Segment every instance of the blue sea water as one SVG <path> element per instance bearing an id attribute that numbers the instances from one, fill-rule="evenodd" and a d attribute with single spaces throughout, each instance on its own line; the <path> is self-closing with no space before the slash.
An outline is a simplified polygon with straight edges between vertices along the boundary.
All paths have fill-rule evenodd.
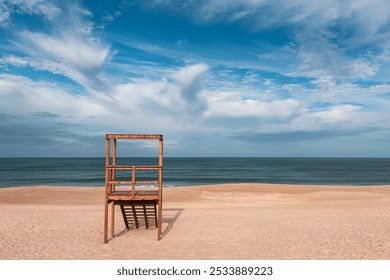
<path id="1" fill-rule="evenodd" d="M 270 183 L 293 184 L 338 185 L 390 185 L 390 158 L 250 158 L 208 158 L 164 157 L 164 186 L 182 186 L 233 183 Z M 0 158 L 0 187 L 44 185 L 65 185 L 104 186 L 105 158 Z M 119 163 L 129 165 L 133 164 L 142 165 L 156 165 L 157 161 L 153 158 L 118 158 Z"/>

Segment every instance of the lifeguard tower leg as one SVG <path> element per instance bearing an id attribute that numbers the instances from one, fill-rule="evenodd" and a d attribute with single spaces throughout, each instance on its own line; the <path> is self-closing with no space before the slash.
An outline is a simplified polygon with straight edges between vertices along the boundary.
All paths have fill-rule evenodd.
<path id="1" fill-rule="evenodd" d="M 114 236 L 115 220 L 115 203 L 116 202 L 112 201 L 111 212 L 111 238 L 115 237 Z"/>
<path id="2" fill-rule="evenodd" d="M 107 237 L 108 225 L 108 200 L 106 197 L 105 202 L 105 206 L 104 223 L 104 243 L 107 243 L 108 241 Z"/>

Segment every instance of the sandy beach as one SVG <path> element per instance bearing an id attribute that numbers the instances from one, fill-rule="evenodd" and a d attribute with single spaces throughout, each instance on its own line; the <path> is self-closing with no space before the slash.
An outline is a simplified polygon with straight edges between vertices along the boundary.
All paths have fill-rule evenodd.
<path id="1" fill-rule="evenodd" d="M 119 209 L 116 213 L 116 237 L 110 240 L 108 244 L 103 244 L 103 210 L 104 188 L 92 187 L 17 187 L 0 189 L 0 213 L 1 217 L 0 238 L 0 259 L 205 259 L 386 259 L 390 259 L 390 186 L 377 186 L 361 187 L 280 185 L 260 184 L 225 185 L 190 187 L 173 187 L 164 189 L 163 216 L 163 239 L 157 242 L 157 230 L 143 228 L 126 231 Z"/>

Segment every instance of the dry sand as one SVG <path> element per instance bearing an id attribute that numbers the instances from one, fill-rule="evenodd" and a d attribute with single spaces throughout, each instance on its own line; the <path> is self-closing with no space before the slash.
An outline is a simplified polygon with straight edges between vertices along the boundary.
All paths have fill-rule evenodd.
<path id="1" fill-rule="evenodd" d="M 157 241 L 157 229 L 141 229 L 126 231 L 120 212 L 116 211 L 116 233 L 121 233 L 107 244 L 103 244 L 103 206 L 104 189 L 93 187 L 21 187 L 0 189 L 0 259 L 267 259 L 390 259 L 390 186 L 366 187 L 346 187 L 282 185 L 241 184 L 193 187 L 164 188 L 163 217 L 163 240 Z"/>

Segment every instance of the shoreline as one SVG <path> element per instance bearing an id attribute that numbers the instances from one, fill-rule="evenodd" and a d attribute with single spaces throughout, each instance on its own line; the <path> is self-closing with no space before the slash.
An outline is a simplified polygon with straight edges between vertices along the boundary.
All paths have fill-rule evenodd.
<path id="1" fill-rule="evenodd" d="M 221 183 L 216 183 L 194 184 L 167 184 L 162 186 L 165 188 L 172 188 L 201 187 L 225 185 L 271 185 L 278 186 L 276 185 L 287 186 L 299 186 L 322 187 L 385 187 L 390 186 L 390 183 L 382 184 L 326 184 L 304 183 L 296 183 L 262 182 L 237 182 L 231 183 L 223 182 Z M 106 185 L 82 184 L 77 183 L 75 184 L 46 184 L 26 185 L 20 184 L 22 185 L 8 185 L 0 186 L 0 190 L 3 189 L 15 188 L 26 187 L 24 188 L 31 187 L 68 187 L 91 188 L 104 188 Z M 143 185 L 137 187 L 148 187 Z"/>
<path id="2" fill-rule="evenodd" d="M 390 259 L 390 186 L 332 186 L 310 185 L 258 184 L 244 184 L 168 187 L 163 190 L 163 229 L 164 235 L 161 241 L 156 241 L 156 230 L 143 228 L 126 231 L 119 208 L 116 212 L 116 233 L 120 235 L 111 240 L 107 244 L 103 244 L 103 233 L 104 187 L 46 186 L 0 188 L 0 212 L 2 219 L 0 246 L 0 259 L 220 259 Z"/>

